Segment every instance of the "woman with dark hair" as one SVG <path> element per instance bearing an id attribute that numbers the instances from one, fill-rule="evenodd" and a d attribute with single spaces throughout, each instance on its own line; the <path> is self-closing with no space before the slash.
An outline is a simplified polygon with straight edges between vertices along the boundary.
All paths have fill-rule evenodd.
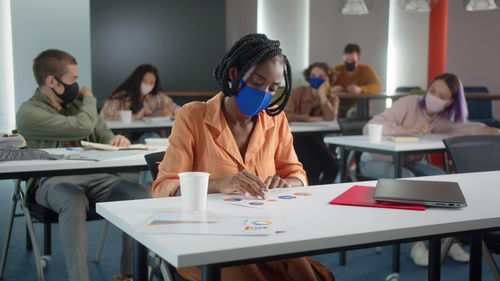
<path id="1" fill-rule="evenodd" d="M 305 69 L 303 73 L 305 79 L 311 86 L 300 86 L 293 89 L 291 95 L 290 100 L 285 109 L 285 111 L 288 121 L 292 122 L 297 121 L 328 121 L 337 120 L 339 105 L 339 98 L 332 92 L 334 81 L 334 73 L 331 67 L 325 62 L 315 62 Z M 335 158 L 329 151 L 323 141 L 323 135 L 318 134 L 314 135 L 294 135 L 294 147 L 297 153 L 299 159 L 307 173 L 309 184 L 324 184 L 333 183 L 338 171 L 338 166 Z"/>
<path id="2" fill-rule="evenodd" d="M 498 129 L 489 127 L 482 123 L 472 122 L 467 122 L 468 111 L 462 84 L 455 74 L 445 73 L 435 77 L 430 83 L 428 92 L 422 97 L 414 95 L 401 98 L 389 109 L 384 112 L 373 117 L 365 126 L 363 131 L 366 135 L 368 124 L 383 124 L 383 135 L 402 134 L 413 134 L 426 135 L 431 133 L 454 136 L 465 135 L 500 134 Z M 367 153 L 363 153 L 361 157 L 360 168 L 362 174 L 371 178 L 394 178 L 394 164 L 391 156 Z M 403 159 L 402 177 L 426 176 L 444 174 L 444 171 L 439 168 L 423 162 L 424 154 L 415 154 Z M 420 266 L 428 266 L 428 253 L 423 242 L 417 242 L 412 247 L 410 255 L 415 263 Z M 463 251 L 458 244 L 453 244 L 449 252 L 450 257 L 458 261 L 469 262 L 469 254 Z"/>
<path id="3" fill-rule="evenodd" d="M 226 53 L 214 72 L 214 77 L 222 91 L 207 102 L 193 102 L 182 107 L 176 118 L 164 159 L 159 166 L 159 174 L 152 187 L 154 197 L 179 196 L 179 182 L 178 173 L 189 171 L 201 171 L 210 173 L 208 193 L 237 193 L 263 199 L 266 191 L 273 188 L 282 188 L 307 185 L 306 175 L 294 151 L 291 132 L 283 111 L 290 94 L 291 71 L 289 62 L 281 50 L 279 41 L 270 40 L 264 34 L 251 34 L 241 38 Z M 319 262 L 309 258 L 297 258 L 279 261 L 222 268 L 222 280 L 334 280 L 333 274 Z M 176 269 L 187 280 L 200 280 L 200 269 L 193 267 Z M 282 94 L 274 95 L 285 78 L 285 87 Z"/>
<path id="4" fill-rule="evenodd" d="M 144 64 L 137 67 L 127 79 L 115 89 L 106 101 L 100 115 L 107 120 L 120 120 L 119 110 L 131 110 L 133 119 L 138 120 L 142 119 L 147 116 L 173 116 L 181 108 L 171 100 L 166 94 L 162 92 L 158 71 L 155 67 L 149 64 Z"/>

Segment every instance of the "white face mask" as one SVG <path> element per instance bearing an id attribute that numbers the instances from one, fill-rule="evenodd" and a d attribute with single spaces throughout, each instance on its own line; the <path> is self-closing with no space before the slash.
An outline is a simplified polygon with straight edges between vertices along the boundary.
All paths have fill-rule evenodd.
<path id="1" fill-rule="evenodd" d="M 426 94 L 425 102 L 426 108 L 430 111 L 434 113 L 436 113 L 440 112 L 444 110 L 448 101 L 444 100 L 441 99 L 429 93 Z"/>
<path id="2" fill-rule="evenodd" d="M 141 83 L 141 93 L 142 95 L 146 95 L 150 93 L 153 90 L 154 86 L 155 85 L 144 84 L 146 83 Z"/>

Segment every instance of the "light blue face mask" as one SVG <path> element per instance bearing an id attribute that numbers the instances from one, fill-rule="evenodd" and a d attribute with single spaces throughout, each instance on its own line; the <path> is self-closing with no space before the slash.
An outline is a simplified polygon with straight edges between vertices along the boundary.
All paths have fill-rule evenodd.
<path id="1" fill-rule="evenodd" d="M 249 86 L 242 80 L 241 83 L 241 88 L 238 94 L 236 94 L 235 98 L 238 106 L 243 113 L 248 116 L 255 116 L 263 110 L 268 107 L 273 97 L 274 96 L 264 91 L 253 88 Z"/>
<path id="2" fill-rule="evenodd" d="M 325 82 L 325 79 L 324 79 L 317 77 L 310 77 L 309 81 L 312 88 L 317 89 Z"/>

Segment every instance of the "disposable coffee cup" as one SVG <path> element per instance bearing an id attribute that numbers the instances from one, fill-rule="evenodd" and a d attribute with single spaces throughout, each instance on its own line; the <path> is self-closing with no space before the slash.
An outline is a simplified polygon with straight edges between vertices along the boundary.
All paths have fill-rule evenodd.
<path id="1" fill-rule="evenodd" d="M 369 124 L 368 127 L 369 138 L 370 142 L 380 142 L 382 138 L 382 133 L 383 125 L 379 124 Z"/>
<path id="2" fill-rule="evenodd" d="M 182 210 L 206 210 L 206 205 L 208 189 L 209 173 L 201 172 L 184 172 L 178 174 L 180 180 L 180 184 L 182 203 Z"/>
<path id="3" fill-rule="evenodd" d="M 128 110 L 121 110 L 120 112 L 119 110 L 120 117 L 122 122 L 127 123 L 131 123 L 132 119 L 132 111 Z"/>

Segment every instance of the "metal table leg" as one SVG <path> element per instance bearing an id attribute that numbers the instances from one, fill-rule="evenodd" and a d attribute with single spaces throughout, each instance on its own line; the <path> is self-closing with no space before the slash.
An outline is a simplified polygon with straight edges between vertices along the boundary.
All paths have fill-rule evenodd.
<path id="1" fill-rule="evenodd" d="M 429 240 L 429 258 L 428 279 L 430 281 L 438 281 L 440 280 L 440 276 L 441 254 L 441 239 L 433 239 Z"/>
<path id="2" fill-rule="evenodd" d="M 213 265 L 208 265 L 202 266 L 202 281 L 220 281 L 221 279 L 221 270 L 220 266 L 216 264 L 211 264 Z"/>
<path id="3" fill-rule="evenodd" d="M 481 280 L 482 278 L 482 234 L 480 233 L 475 233 L 471 235 L 470 250 L 470 265 L 469 280 L 473 281 L 476 280 Z"/>
<path id="4" fill-rule="evenodd" d="M 341 163 L 340 172 L 341 179 L 340 177 L 340 182 L 345 183 L 343 182 L 347 182 L 347 154 L 344 146 L 340 145 L 339 144 Z"/>
<path id="5" fill-rule="evenodd" d="M 137 280 L 148 280 L 148 265 L 147 263 L 148 259 L 147 252 L 147 248 L 140 243 L 135 240 L 134 241 L 134 270 L 133 272 L 134 278 L 132 279 Z"/>

